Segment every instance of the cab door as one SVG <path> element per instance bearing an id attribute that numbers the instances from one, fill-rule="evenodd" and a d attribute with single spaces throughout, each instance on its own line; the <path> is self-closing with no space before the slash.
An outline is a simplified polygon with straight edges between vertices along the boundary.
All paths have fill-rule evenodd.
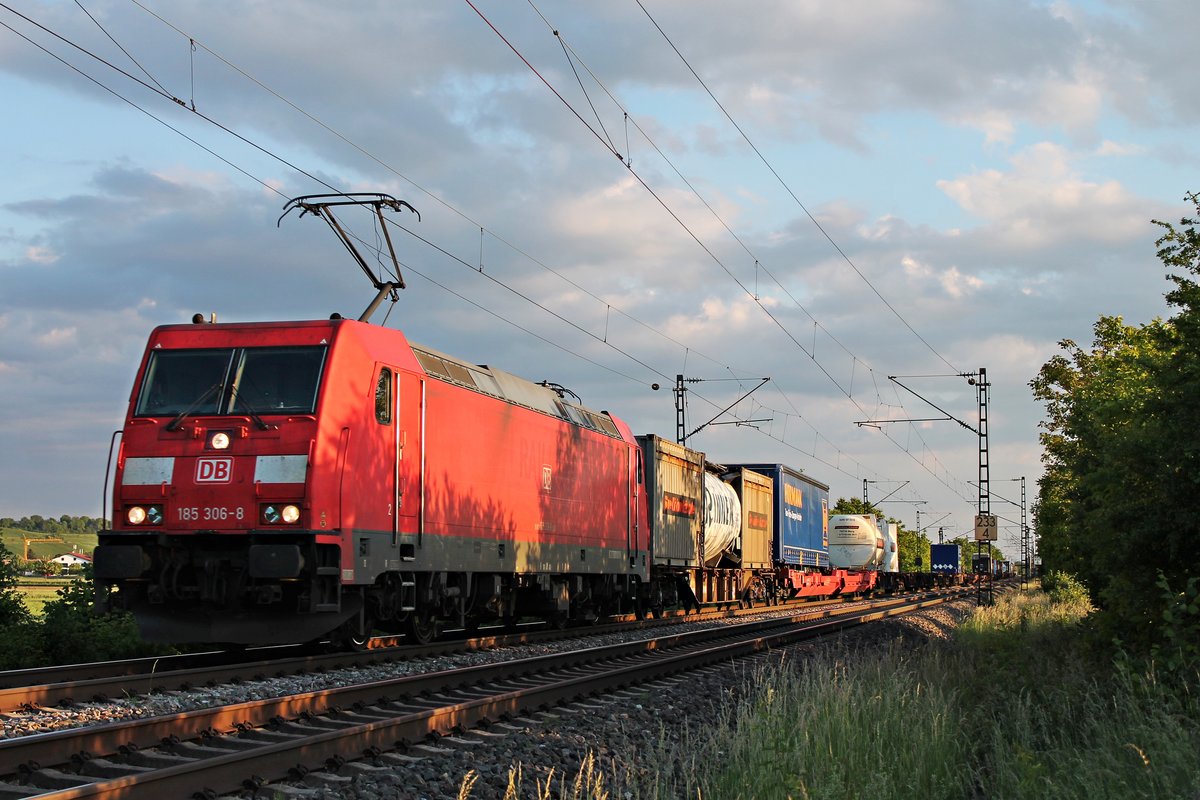
<path id="1" fill-rule="evenodd" d="M 401 477 L 401 465 L 403 454 L 403 439 L 400 421 L 400 405 L 399 374 L 392 368 L 385 365 L 377 365 L 374 402 L 376 462 L 379 475 L 380 502 L 386 504 L 387 528 L 390 534 L 392 548 L 397 545 L 401 528 L 400 520 L 404 495 Z"/>

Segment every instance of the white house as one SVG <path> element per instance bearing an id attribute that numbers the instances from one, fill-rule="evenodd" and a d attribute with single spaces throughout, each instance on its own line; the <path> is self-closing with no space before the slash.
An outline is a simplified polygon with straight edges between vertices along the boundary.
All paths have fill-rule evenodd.
<path id="1" fill-rule="evenodd" d="M 66 553 L 50 559 L 51 562 L 62 565 L 64 570 L 74 567 L 79 567 L 85 564 L 90 564 L 92 561 L 92 557 L 78 553 Z"/>

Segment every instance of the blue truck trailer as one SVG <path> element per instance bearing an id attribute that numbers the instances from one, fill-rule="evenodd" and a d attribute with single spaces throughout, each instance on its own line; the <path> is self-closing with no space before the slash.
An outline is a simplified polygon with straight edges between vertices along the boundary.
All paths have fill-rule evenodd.
<path id="1" fill-rule="evenodd" d="M 772 478 L 774 482 L 773 504 L 774 530 L 773 556 L 776 563 L 796 567 L 828 567 L 828 499 L 829 487 L 794 468 L 781 464 L 748 463 L 727 465 L 731 467 L 742 467 Z"/>
<path id="2" fill-rule="evenodd" d="M 930 566 L 931 572 L 938 573 L 957 574 L 961 572 L 961 565 L 960 546 L 956 544 L 931 544 Z"/>

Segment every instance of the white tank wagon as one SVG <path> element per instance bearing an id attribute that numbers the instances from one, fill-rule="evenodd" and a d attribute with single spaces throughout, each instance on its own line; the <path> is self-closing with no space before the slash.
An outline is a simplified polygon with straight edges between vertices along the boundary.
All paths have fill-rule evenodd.
<path id="1" fill-rule="evenodd" d="M 884 551 L 881 571 L 888 573 L 899 573 L 898 524 L 880 519 L 879 527 L 884 539 Z"/>
<path id="2" fill-rule="evenodd" d="M 829 521 L 829 559 L 832 567 L 855 570 L 878 570 L 884 563 L 885 545 L 884 536 L 875 517 L 868 515 L 833 515 Z"/>

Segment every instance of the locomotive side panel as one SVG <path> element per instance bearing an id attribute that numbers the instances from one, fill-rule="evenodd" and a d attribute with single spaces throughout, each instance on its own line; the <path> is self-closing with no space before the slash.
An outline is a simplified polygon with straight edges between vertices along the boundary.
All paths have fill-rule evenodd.
<path id="1" fill-rule="evenodd" d="M 505 401 L 436 380 L 427 380 L 423 453 L 423 551 L 429 546 L 468 555 L 462 568 L 484 568 L 523 572 L 625 572 L 634 546 L 631 504 L 635 494 L 630 471 L 630 443 Z M 478 552 L 484 558 L 474 563 L 469 554 Z"/>

